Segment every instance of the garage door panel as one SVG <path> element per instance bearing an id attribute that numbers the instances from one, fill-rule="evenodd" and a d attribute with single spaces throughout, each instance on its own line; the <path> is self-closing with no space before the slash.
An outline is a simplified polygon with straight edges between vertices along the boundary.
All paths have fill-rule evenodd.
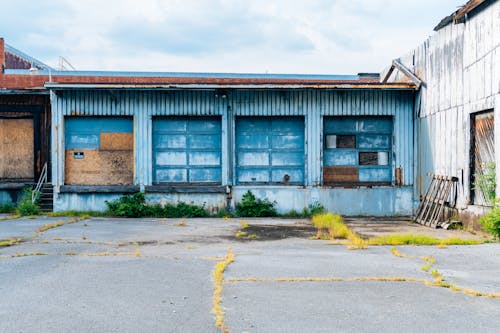
<path id="1" fill-rule="evenodd" d="M 221 172 L 220 168 L 193 168 L 189 170 L 189 177 L 191 182 L 213 182 L 213 179 L 220 179 L 221 177 Z"/>
<path id="2" fill-rule="evenodd" d="M 172 149 L 181 148 L 186 148 L 186 137 L 185 135 L 159 134 L 155 136 L 154 148 L 168 148 Z"/>
<path id="3" fill-rule="evenodd" d="M 267 183 L 270 181 L 269 174 L 269 170 L 265 169 L 240 169 L 238 170 L 237 171 L 237 181 L 241 183 Z"/>
<path id="4" fill-rule="evenodd" d="M 159 183 L 160 182 L 187 182 L 187 170 L 185 169 L 177 169 L 171 168 L 173 169 L 157 169 L 156 172 L 156 177 Z"/>
<path id="5" fill-rule="evenodd" d="M 221 183 L 221 123 L 220 118 L 198 118 L 188 117 L 180 118 L 176 117 L 168 119 L 159 118 L 153 120 L 153 132 L 154 152 L 153 157 L 154 183 L 197 182 L 204 182 Z M 209 168 L 204 171 L 204 167 Z M 170 167 L 170 171 L 165 169 Z"/>
<path id="6" fill-rule="evenodd" d="M 283 178 L 285 174 L 290 173 L 286 178 L 293 184 L 302 184 L 304 180 L 304 162 L 305 158 L 304 121 L 303 117 L 239 117 L 236 121 L 236 163 L 237 183 L 284 183 Z"/>

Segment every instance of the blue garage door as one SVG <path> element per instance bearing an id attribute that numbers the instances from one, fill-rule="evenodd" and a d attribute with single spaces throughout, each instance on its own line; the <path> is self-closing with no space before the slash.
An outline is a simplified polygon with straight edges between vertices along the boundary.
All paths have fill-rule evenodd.
<path id="1" fill-rule="evenodd" d="M 326 184 L 364 183 L 368 184 L 375 183 L 390 183 L 392 179 L 392 140 L 393 122 L 392 117 L 324 117 L 324 128 L 323 179 Z"/>
<path id="2" fill-rule="evenodd" d="M 239 184 L 257 183 L 268 184 L 304 184 L 304 120 L 300 117 L 239 117 L 236 122 L 236 177 Z"/>
<path id="3" fill-rule="evenodd" d="M 158 183 L 221 183 L 221 118 L 175 118 L 161 118 L 153 120 L 153 182 Z"/>

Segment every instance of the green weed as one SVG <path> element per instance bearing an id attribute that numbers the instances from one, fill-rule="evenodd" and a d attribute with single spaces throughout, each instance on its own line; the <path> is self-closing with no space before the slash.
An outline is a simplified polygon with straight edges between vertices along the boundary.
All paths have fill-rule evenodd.
<path id="1" fill-rule="evenodd" d="M 271 202 L 267 199 L 257 199 L 251 191 L 247 191 L 242 197 L 242 201 L 236 205 L 236 212 L 238 216 L 245 217 L 273 217 L 278 215 L 276 208 L 275 209 L 276 202 Z"/>
<path id="2" fill-rule="evenodd" d="M 394 245 L 392 246 L 401 245 L 445 245 L 472 245 L 481 244 L 482 241 L 471 239 L 466 240 L 456 237 L 444 239 L 440 239 L 422 234 L 416 234 L 409 233 L 405 234 L 393 234 L 387 235 L 371 238 L 367 241 L 371 245 Z"/>

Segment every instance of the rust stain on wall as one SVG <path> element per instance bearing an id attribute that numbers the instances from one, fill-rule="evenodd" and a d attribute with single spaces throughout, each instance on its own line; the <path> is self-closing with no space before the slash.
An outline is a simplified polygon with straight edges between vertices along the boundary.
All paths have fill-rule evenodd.
<path id="1" fill-rule="evenodd" d="M 9 179 L 32 179 L 34 176 L 34 136 L 33 119 L 0 119 L 0 178 Z"/>

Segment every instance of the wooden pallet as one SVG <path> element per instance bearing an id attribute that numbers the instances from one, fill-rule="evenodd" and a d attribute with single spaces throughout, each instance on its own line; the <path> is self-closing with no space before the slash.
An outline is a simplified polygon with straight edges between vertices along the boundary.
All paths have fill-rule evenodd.
<path id="1" fill-rule="evenodd" d="M 426 191 L 425 195 L 421 198 L 421 202 L 417 210 L 414 221 L 423 225 L 435 228 L 442 227 L 446 227 L 447 220 L 444 216 L 447 209 L 455 207 L 455 197 L 456 195 L 458 178 L 456 177 L 432 174 L 427 175 L 431 177 L 431 181 Z"/>

